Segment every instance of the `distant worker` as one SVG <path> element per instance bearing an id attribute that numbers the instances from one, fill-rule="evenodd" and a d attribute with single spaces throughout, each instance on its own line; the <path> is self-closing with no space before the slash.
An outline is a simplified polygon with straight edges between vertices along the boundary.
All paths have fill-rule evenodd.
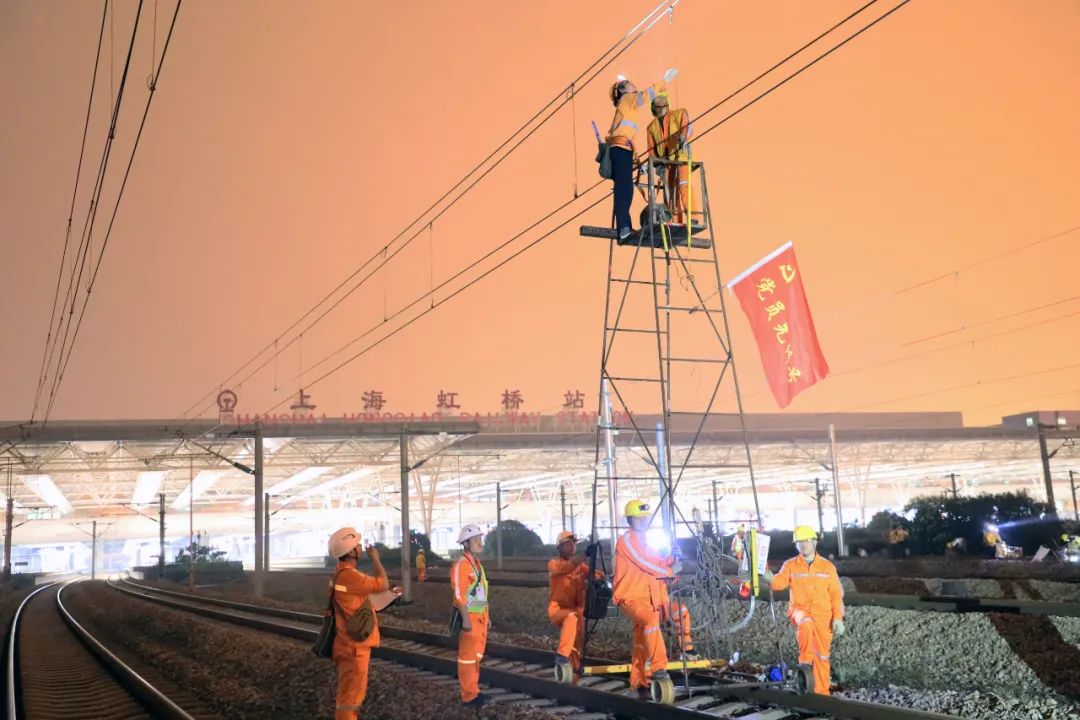
<path id="1" fill-rule="evenodd" d="M 736 560 L 741 562 L 745 553 L 745 525 L 740 524 L 735 534 L 732 539 L 731 548 L 732 553 Z"/>
<path id="2" fill-rule="evenodd" d="M 661 92 L 652 100 L 651 109 L 654 119 L 647 128 L 649 156 L 664 160 L 683 163 L 662 168 L 660 178 L 663 183 L 665 200 L 672 215 L 674 225 L 683 225 L 687 204 L 689 173 L 687 145 L 690 133 L 689 116 L 687 110 L 682 108 L 669 111 L 669 99 L 666 93 Z"/>
<path id="3" fill-rule="evenodd" d="M 478 557 L 483 549 L 483 531 L 476 525 L 467 525 L 459 532 L 458 541 L 464 552 L 454 563 L 451 570 L 453 601 L 461 617 L 461 630 L 457 654 L 458 672 L 462 703 L 472 706 L 481 706 L 487 703 L 489 697 L 479 692 L 480 663 L 485 652 L 489 618 L 488 605 L 488 582 L 485 571 Z"/>
<path id="4" fill-rule="evenodd" d="M 983 543 L 988 547 L 995 548 L 998 544 L 1002 542 L 998 526 L 996 524 L 988 523 L 984 525 L 983 534 Z"/>
<path id="5" fill-rule="evenodd" d="M 375 546 L 365 550 L 373 565 L 375 576 L 371 577 L 355 569 L 360 556 L 361 534 L 353 527 L 343 527 L 332 534 L 328 542 L 328 553 L 338 560 L 334 577 L 331 582 L 335 617 L 335 635 L 332 658 L 338 669 L 338 685 L 334 720 L 356 720 L 366 694 L 371 648 L 378 647 L 380 638 L 376 614 L 368 602 L 370 594 L 386 591 L 389 587 L 387 575 Z M 348 632 L 347 620 L 361 612 L 365 603 L 375 626 L 364 640 L 355 640 Z"/>
<path id="6" fill-rule="evenodd" d="M 629 685 L 643 697 L 649 694 L 651 681 L 669 680 L 667 668 L 668 658 L 660 626 L 662 620 L 671 619 L 679 626 L 680 639 L 685 654 L 694 650 L 690 644 L 690 618 L 688 610 L 683 606 L 670 602 L 667 582 L 675 577 L 675 558 L 670 554 L 651 549 L 645 540 L 650 518 L 650 506 L 645 500 L 637 499 L 627 503 L 624 510 L 629 529 L 619 537 L 616 545 L 613 602 L 632 623 L 633 637 Z M 646 661 L 651 664 L 646 671 Z"/>
<path id="7" fill-rule="evenodd" d="M 1080 552 L 1080 535 L 1061 534 L 1061 539 L 1068 551 Z"/>
<path id="8" fill-rule="evenodd" d="M 830 652 L 833 635 L 840 636 L 845 632 L 844 617 L 843 590 L 834 563 L 816 554 L 817 532 L 809 526 L 800 526 L 794 530 L 794 541 L 799 554 L 785 562 L 777 574 L 767 571 L 764 575 L 774 591 L 790 588 L 789 617 L 796 629 L 799 653 L 798 664 L 812 667 L 813 693 L 829 695 L 831 669 Z"/>
<path id="9" fill-rule="evenodd" d="M 584 611 L 586 584 L 589 574 L 589 565 L 575 556 L 578 539 L 573 533 L 564 530 L 557 535 L 556 544 L 558 556 L 549 560 L 548 565 L 550 591 L 547 613 L 552 623 L 561 630 L 555 661 L 556 678 L 565 682 L 580 666 L 584 632 Z"/>
<path id="10" fill-rule="evenodd" d="M 418 582 L 422 583 L 426 581 L 427 573 L 427 562 L 425 552 L 423 548 L 420 548 L 417 553 L 416 560 L 415 560 L 417 571 L 417 578 Z"/>
<path id="11" fill-rule="evenodd" d="M 635 153 L 633 141 L 646 112 L 646 102 L 650 103 L 660 93 L 664 91 L 677 75 L 677 69 L 671 68 L 665 74 L 662 81 L 650 86 L 643 92 L 639 92 L 634 84 L 628 80 L 621 78 L 610 87 L 609 96 L 616 109 L 606 140 L 609 146 L 614 187 L 614 218 L 620 241 L 631 236 L 632 228 L 630 211 L 633 199 L 634 183 L 633 176 Z"/>

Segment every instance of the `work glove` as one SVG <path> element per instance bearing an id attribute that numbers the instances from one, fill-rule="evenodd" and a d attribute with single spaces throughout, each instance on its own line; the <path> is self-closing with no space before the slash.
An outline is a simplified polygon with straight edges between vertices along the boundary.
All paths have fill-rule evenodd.
<path id="1" fill-rule="evenodd" d="M 832 624 L 833 634 L 838 637 L 844 634 L 845 630 L 845 625 L 843 619 L 835 619 Z"/>
<path id="2" fill-rule="evenodd" d="M 766 569 L 765 571 L 761 576 L 767 583 L 771 583 L 774 577 L 774 573 L 770 570 Z"/>
<path id="3" fill-rule="evenodd" d="M 678 70 L 675 68 L 669 68 L 665 73 L 663 77 L 664 81 L 668 83 L 672 82 L 678 74 Z"/>

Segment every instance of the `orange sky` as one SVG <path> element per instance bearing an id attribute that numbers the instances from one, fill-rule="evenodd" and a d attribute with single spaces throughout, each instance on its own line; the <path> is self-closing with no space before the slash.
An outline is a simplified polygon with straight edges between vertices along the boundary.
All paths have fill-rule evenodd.
<path id="1" fill-rule="evenodd" d="M 341 281 L 653 7 L 653 0 L 579 3 L 434 2 L 382 3 L 185 2 L 127 191 L 53 418 L 177 417 Z M 728 279 L 786 240 L 794 240 L 831 377 L 795 399 L 788 410 L 963 410 L 967 424 L 986 424 L 1026 408 L 1080 406 L 1080 298 L 1080 231 L 992 261 L 999 254 L 1080 224 L 1080 4 L 1066 0 L 914 2 L 694 146 L 708 166 L 723 276 Z M 563 111 L 392 263 L 305 337 L 239 390 L 241 412 L 263 412 L 297 388 L 292 376 L 424 292 L 567 199 L 596 179 L 590 118 L 602 126 L 611 118 L 605 88 L 619 71 L 645 84 L 673 64 L 681 69 L 674 96 L 694 115 L 855 8 L 860 2 L 720 3 L 682 0 L 672 24 L 661 23 L 581 94 L 572 114 Z M 321 412 L 357 411 L 363 391 L 381 389 L 392 411 L 431 411 L 439 388 L 456 391 L 467 410 L 496 411 L 504 388 L 521 388 L 528 411 L 556 411 L 567 389 L 582 389 L 594 409 L 607 245 L 577 237 L 575 222 L 310 391 Z M 102 4 L 16 1 L 0 5 L 0 178 L 2 419 L 24 419 L 30 413 L 63 239 Z M 153 3 L 148 0 L 104 196 L 110 209 L 147 92 Z M 775 412 L 746 321 L 731 302 L 733 338 L 748 411 Z M 80 227 L 105 133 L 110 63 L 109 24 L 75 222 Z M 119 77 L 136 1 L 117 2 L 112 70 Z M 908 347 L 905 343 L 1061 300 L 1070 301 Z M 904 294 L 903 287 L 986 260 L 974 268 Z M 175 3 L 159 0 L 157 52 Z M 865 369 L 874 364 L 965 341 L 941 352 Z M 582 220 L 603 226 L 611 215 L 606 203 Z"/>

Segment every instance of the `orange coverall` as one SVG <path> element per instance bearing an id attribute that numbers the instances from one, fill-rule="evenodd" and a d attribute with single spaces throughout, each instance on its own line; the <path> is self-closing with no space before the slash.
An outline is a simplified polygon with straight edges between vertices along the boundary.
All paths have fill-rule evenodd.
<path id="1" fill-rule="evenodd" d="M 417 576 L 418 582 L 425 582 L 427 574 L 426 567 L 426 555 L 421 553 L 417 555 L 415 562 L 417 570 Z"/>
<path id="2" fill-rule="evenodd" d="M 387 580 L 372 577 L 358 571 L 353 562 L 338 561 L 336 577 L 330 583 L 334 592 L 335 638 L 333 643 L 332 658 L 338 669 L 338 686 L 336 700 L 335 720 L 356 720 L 366 694 L 371 647 L 379 647 L 380 637 L 376 615 L 375 629 L 367 639 L 358 642 L 349 637 L 346 627 L 346 619 L 354 615 L 370 594 L 388 590 Z"/>
<path id="3" fill-rule="evenodd" d="M 830 654 L 833 620 L 844 619 L 843 590 L 835 566 L 828 560 L 818 555 L 810 564 L 800 555 L 786 561 L 771 583 L 772 590 L 784 590 L 790 586 L 789 617 L 796 628 L 799 653 L 798 660 L 800 664 L 811 663 L 814 679 L 814 693 L 830 695 L 830 675 L 831 671 Z"/>
<path id="4" fill-rule="evenodd" d="M 613 600 L 622 613 L 631 620 L 633 627 L 633 638 L 630 679 L 631 689 L 648 686 L 652 674 L 667 667 L 668 658 L 660 627 L 662 616 L 666 618 L 678 612 L 684 649 L 688 649 L 690 620 L 688 610 L 682 605 L 675 606 L 670 602 L 667 583 L 662 578 L 674 578 L 673 557 L 662 557 L 647 545 L 644 533 L 628 530 L 618 540 L 616 547 L 615 573 Z M 650 671 L 646 674 L 645 665 L 647 658 L 651 664 Z"/>
<path id="5" fill-rule="evenodd" d="M 466 609 L 472 626 L 470 631 L 461 630 L 457 658 L 462 702 L 468 702 L 476 698 L 479 692 L 480 663 L 485 652 L 488 626 L 488 583 L 485 572 L 480 562 L 472 553 L 466 551 L 454 563 L 451 570 L 451 581 L 455 608 Z"/>
<path id="6" fill-rule="evenodd" d="M 687 152 L 680 150 L 682 143 L 686 141 L 689 133 L 688 112 L 680 108 L 668 112 L 663 119 L 654 119 L 647 128 L 649 155 L 666 160 L 688 161 Z M 683 223 L 687 204 L 689 169 L 688 165 L 667 166 L 664 178 L 665 198 L 675 223 Z"/>
<path id="7" fill-rule="evenodd" d="M 588 564 L 573 558 L 564 561 L 560 556 L 549 560 L 548 567 L 550 589 L 548 611 L 549 618 L 555 626 L 560 628 L 560 637 L 557 653 L 570 659 L 572 665 L 576 670 L 580 665 L 584 633 L 584 622 L 583 618 L 586 580 L 588 576 Z"/>

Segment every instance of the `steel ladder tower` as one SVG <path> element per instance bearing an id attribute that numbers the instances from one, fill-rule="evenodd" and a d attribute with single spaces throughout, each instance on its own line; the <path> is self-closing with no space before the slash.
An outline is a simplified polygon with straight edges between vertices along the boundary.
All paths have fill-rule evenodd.
<path id="1" fill-rule="evenodd" d="M 717 474 L 729 481 L 749 480 L 758 524 L 761 517 L 716 248 L 715 233 L 703 162 L 679 163 L 652 158 L 645 162 L 634 184 L 649 203 L 641 218 L 641 230 L 620 242 L 614 229 L 582 225 L 580 235 L 610 239 L 607 273 L 593 495 L 593 543 L 599 539 L 598 507 L 606 503 L 612 554 L 617 533 L 623 529 L 620 499 L 660 496 L 659 508 L 672 543 L 680 524 L 697 536 L 699 529 L 679 505 L 679 486 L 705 482 L 701 494 L 708 497 Z M 686 229 L 664 223 L 670 216 L 667 206 L 659 202 L 659 181 L 667 167 L 689 164 L 690 207 L 693 231 L 688 242 Z M 728 414 L 737 415 L 743 451 L 736 446 L 721 458 L 698 460 L 698 443 L 708 428 L 709 417 L 723 412 L 718 401 L 726 388 L 734 393 L 727 399 Z M 634 411 L 634 407 L 653 410 L 652 414 Z"/>

